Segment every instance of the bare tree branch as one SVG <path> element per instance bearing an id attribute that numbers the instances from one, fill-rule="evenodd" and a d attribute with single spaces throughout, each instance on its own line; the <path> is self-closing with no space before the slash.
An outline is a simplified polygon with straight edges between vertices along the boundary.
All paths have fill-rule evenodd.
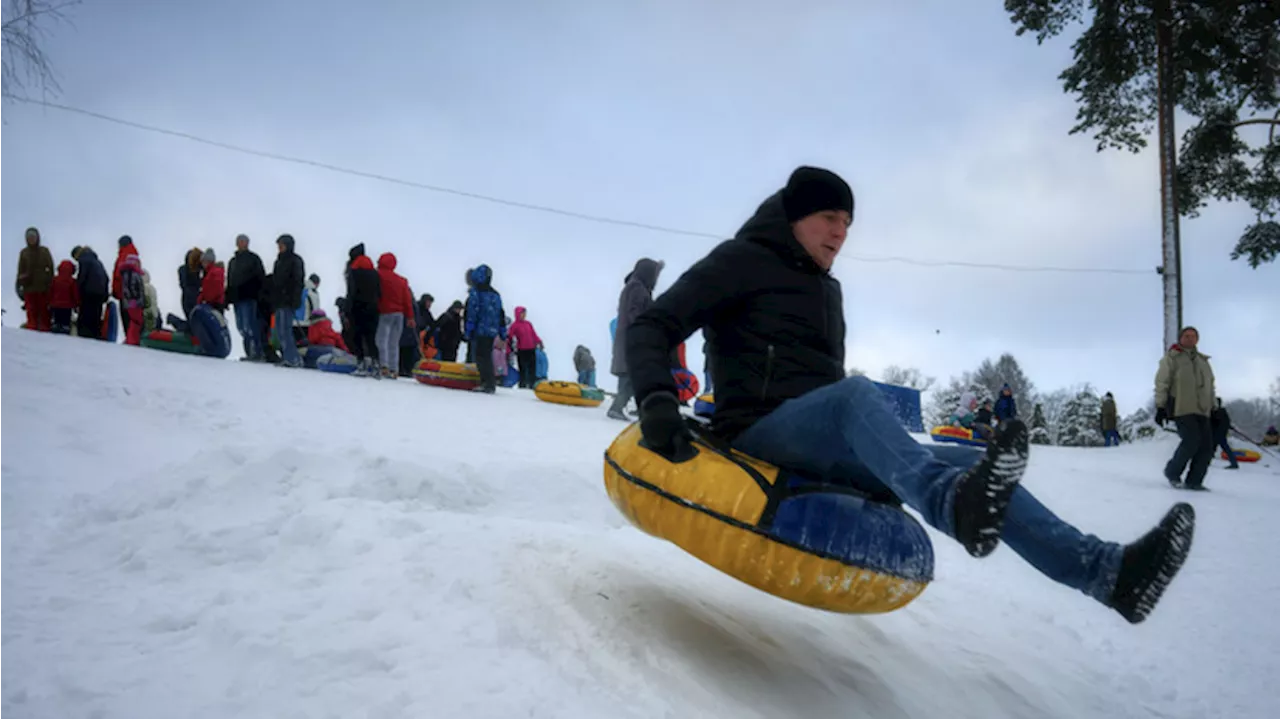
<path id="1" fill-rule="evenodd" d="M 39 88 L 42 95 L 56 94 L 61 90 L 56 74 L 43 48 L 50 25 L 67 21 L 64 11 L 82 0 L 5 0 L 3 19 L 3 66 L 0 78 L 4 95 L 22 94 L 34 86 Z"/>

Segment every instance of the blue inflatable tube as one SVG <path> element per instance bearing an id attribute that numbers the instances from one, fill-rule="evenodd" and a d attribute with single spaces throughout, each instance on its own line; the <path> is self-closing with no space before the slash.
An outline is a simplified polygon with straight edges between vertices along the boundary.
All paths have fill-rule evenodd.
<path id="1" fill-rule="evenodd" d="M 193 309 L 188 324 L 191 332 L 197 339 L 201 354 L 215 358 L 224 359 L 229 355 L 231 348 L 231 340 L 230 333 L 223 314 L 206 304 L 201 304 Z"/>

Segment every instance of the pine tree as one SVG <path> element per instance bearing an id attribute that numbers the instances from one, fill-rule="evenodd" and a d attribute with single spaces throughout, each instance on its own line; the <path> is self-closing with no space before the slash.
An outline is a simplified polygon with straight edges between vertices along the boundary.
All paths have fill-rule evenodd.
<path id="1" fill-rule="evenodd" d="M 1052 439 L 1049 431 L 1042 404 L 1035 404 L 1030 426 L 1029 437 L 1030 443 L 1041 445 L 1052 445 Z"/>
<path id="2" fill-rule="evenodd" d="M 1064 409 L 1057 436 L 1059 445 L 1074 447 L 1092 447 L 1103 446 L 1104 442 L 1100 429 L 1101 400 L 1091 388 L 1087 385 L 1068 402 Z"/>
<path id="3" fill-rule="evenodd" d="M 1194 218 L 1210 198 L 1225 201 L 1244 200 L 1255 212 L 1257 222 L 1247 227 L 1230 257 L 1245 258 L 1253 268 L 1280 255 L 1280 224 L 1274 221 L 1280 209 L 1280 130 L 1280 1 L 1208 2 L 1204 0 L 1129 0 L 1125 2 L 1089 2 L 1087 11 L 1082 0 L 1005 0 L 1018 35 L 1031 32 L 1040 44 L 1083 21 L 1088 25 L 1073 46 L 1075 62 L 1060 75 L 1065 91 L 1075 94 L 1080 103 L 1072 133 L 1092 132 L 1100 150 L 1109 147 L 1137 152 L 1146 145 L 1159 109 L 1157 17 L 1172 17 L 1170 54 L 1173 91 L 1172 103 L 1198 123 L 1186 132 L 1175 164 L 1177 213 Z M 1252 144 L 1240 135 L 1246 127 L 1251 133 Z"/>
<path id="4" fill-rule="evenodd" d="M 1121 421 L 1118 427 L 1118 431 L 1125 442 L 1131 442 L 1142 439 L 1150 439 L 1156 436 L 1158 429 L 1153 420 L 1152 412 L 1144 408 L 1140 408 Z"/>

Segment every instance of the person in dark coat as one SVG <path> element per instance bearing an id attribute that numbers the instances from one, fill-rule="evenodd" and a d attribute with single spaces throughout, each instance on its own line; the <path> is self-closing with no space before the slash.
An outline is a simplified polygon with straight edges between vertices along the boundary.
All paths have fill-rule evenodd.
<path id="1" fill-rule="evenodd" d="M 429 332 L 434 322 L 434 318 L 430 310 L 433 299 L 431 295 L 425 293 L 414 305 L 413 324 L 406 322 L 402 330 L 399 351 L 399 374 L 403 377 L 412 377 L 413 369 L 421 358 L 421 348 L 430 337 Z M 420 330 L 424 333 L 425 337 L 419 334 Z"/>
<path id="2" fill-rule="evenodd" d="M 295 239 L 290 234 L 281 234 L 277 241 L 278 254 L 275 263 L 273 273 L 272 294 L 277 335 L 283 357 L 282 366 L 290 368 L 302 368 L 304 364 L 297 350 L 293 328 L 294 315 L 301 299 L 306 277 L 305 264 L 302 258 L 295 253 Z"/>
<path id="3" fill-rule="evenodd" d="M 236 236 L 236 251 L 230 260 L 227 269 L 226 302 L 233 306 L 236 322 L 243 341 L 245 355 L 252 361 L 261 361 L 264 355 L 262 329 L 258 312 L 258 300 L 262 292 L 263 283 L 266 273 L 260 257 L 249 249 L 250 239 L 246 234 Z"/>
<path id="4" fill-rule="evenodd" d="M 845 241 L 854 210 L 853 192 L 840 177 L 824 169 L 801 167 L 792 174 L 784 188 L 764 201 L 733 239 L 719 245 L 683 275 L 626 329 L 626 361 L 640 406 L 640 428 L 648 450 L 677 462 L 691 457 L 694 430 L 682 415 L 669 363 L 671 352 L 697 330 L 705 330 L 716 382 L 716 411 L 703 438 L 818 481 L 848 486 L 880 501 L 902 500 L 939 531 L 956 539 L 974 557 L 988 556 L 1002 540 L 1045 575 L 1103 602 L 1134 624 L 1146 618 L 1188 556 L 1194 527 L 1194 508 L 1182 502 L 1174 507 L 1156 529 L 1128 546 L 1107 542 L 1064 523 L 1020 485 L 1029 452 L 1027 427 L 1016 418 L 1003 424 L 985 450 L 949 445 L 922 445 L 908 434 L 879 388 L 864 376 L 845 376 L 845 326 L 841 285 L 829 272 Z M 870 536 L 858 540 L 872 544 L 890 537 Z"/>
<path id="5" fill-rule="evenodd" d="M 434 330 L 440 361 L 456 362 L 462 338 L 462 317 L 463 303 L 455 300 L 434 324 Z"/>
<path id="6" fill-rule="evenodd" d="M 16 290 L 26 309 L 28 329 L 47 332 L 51 330 L 50 291 L 55 275 L 53 260 L 50 250 L 41 244 L 41 238 L 39 230 L 33 226 L 24 231 L 26 246 L 21 250 L 17 267 Z"/>
<path id="7" fill-rule="evenodd" d="M 198 248 L 192 248 L 185 256 L 184 264 L 178 268 L 178 277 L 181 294 L 181 304 L 185 318 L 190 321 L 191 312 L 197 304 L 204 278 L 203 251 Z"/>
<path id="8" fill-rule="evenodd" d="M 1217 397 L 1215 407 L 1210 414 L 1210 422 L 1215 444 L 1227 456 L 1229 463 L 1228 469 L 1239 469 L 1238 461 L 1228 441 L 1228 436 L 1232 427 L 1230 417 L 1220 397 Z"/>
<path id="9" fill-rule="evenodd" d="M 994 413 L 992 408 L 992 404 L 990 400 L 986 400 L 981 405 L 976 414 L 973 424 L 972 431 L 977 435 L 983 439 L 989 441 L 994 437 L 993 424 Z"/>
<path id="10" fill-rule="evenodd" d="M 1005 383 L 1002 387 L 994 407 L 994 414 L 997 422 L 1003 422 L 1017 417 L 1016 401 L 1013 396 L 1012 390 L 1009 384 Z"/>
<path id="11" fill-rule="evenodd" d="M 368 256 L 362 254 L 352 259 L 347 271 L 347 312 L 353 324 L 352 342 L 350 347 L 358 360 L 357 370 L 353 374 L 357 376 L 371 376 L 380 377 L 379 356 L 376 341 L 376 334 L 379 318 L 378 303 L 381 297 L 381 281 L 372 261 Z"/>
<path id="12" fill-rule="evenodd" d="M 276 349 L 268 339 L 270 327 L 275 310 L 274 301 L 274 274 L 266 274 L 263 279 L 262 286 L 257 305 L 257 311 L 260 324 L 260 335 L 263 339 L 262 345 L 264 361 L 270 364 L 279 364 L 281 359 Z"/>
<path id="13" fill-rule="evenodd" d="M 632 377 L 628 370 L 626 349 L 630 325 L 652 304 L 652 294 L 663 266 L 663 262 L 645 258 L 636 261 L 633 271 L 626 276 L 619 299 L 611 365 L 611 373 L 618 377 L 618 388 L 607 414 L 611 418 L 622 421 L 631 421 L 624 411 L 634 392 Z"/>
<path id="14" fill-rule="evenodd" d="M 79 337 L 103 340 L 101 323 L 104 305 L 108 298 L 110 290 L 110 278 L 94 250 L 86 246 L 79 246 L 72 249 L 71 257 L 77 261 L 78 267 L 76 280 L 79 287 L 80 304 L 77 325 L 77 333 Z"/>
<path id="15" fill-rule="evenodd" d="M 1101 427 L 1104 438 L 1104 445 L 1108 447 L 1120 445 L 1121 439 L 1118 429 L 1118 418 L 1116 405 L 1112 393 L 1107 392 L 1102 400 L 1100 412 L 1101 416 Z"/>

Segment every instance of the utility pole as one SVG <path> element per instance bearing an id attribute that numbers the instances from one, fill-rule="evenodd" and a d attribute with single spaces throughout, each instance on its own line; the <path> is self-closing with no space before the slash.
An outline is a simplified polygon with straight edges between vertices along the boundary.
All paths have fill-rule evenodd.
<path id="1" fill-rule="evenodd" d="M 1177 143 L 1175 128 L 1176 93 L 1174 83 L 1173 40 L 1173 17 L 1170 0 L 1155 0 L 1154 7 L 1157 41 L 1157 54 L 1159 158 L 1161 175 L 1161 195 L 1162 265 L 1156 270 L 1163 276 L 1163 350 L 1177 342 L 1182 324 L 1181 265 L 1179 223 L 1176 190 L 1176 155 Z"/>

